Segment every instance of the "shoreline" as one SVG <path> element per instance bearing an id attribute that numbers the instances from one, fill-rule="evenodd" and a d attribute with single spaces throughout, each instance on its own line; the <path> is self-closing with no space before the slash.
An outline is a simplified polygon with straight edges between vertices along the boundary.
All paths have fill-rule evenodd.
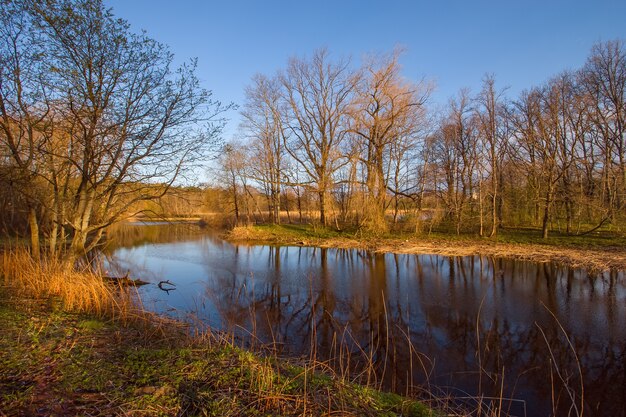
<path id="1" fill-rule="evenodd" d="M 432 238 L 417 235 L 403 238 L 397 237 L 366 237 L 360 238 L 337 235 L 331 236 L 312 236 L 306 233 L 284 233 L 280 230 L 266 230 L 262 227 L 255 226 L 251 227 L 238 227 L 223 235 L 226 240 L 234 243 L 269 244 L 287 246 L 313 246 L 325 248 L 366 250 L 375 253 L 416 254 L 451 256 L 468 256 L 477 255 L 509 258 L 543 263 L 548 262 L 556 262 L 572 268 L 586 269 L 592 272 L 626 271 L 626 247 L 609 245 L 598 247 L 543 244 L 539 243 L 521 243 L 503 242 L 479 238 L 465 237 L 461 239 Z M 273 226 L 272 229 L 276 229 L 281 226 Z"/>
<path id="2" fill-rule="evenodd" d="M 4 332 L 0 342 L 0 415 L 103 415 L 136 416 L 211 415 L 236 416 L 283 415 L 342 415 L 426 417 L 436 415 L 462 415 L 445 411 L 455 404 L 435 397 L 425 400 L 387 392 L 338 373 L 314 358 L 285 358 L 261 349 L 245 348 L 234 343 L 230 336 L 209 332 L 205 334 L 189 335 L 174 321 L 153 315 L 123 317 L 95 312 L 88 308 L 81 311 L 71 308 L 57 295 L 40 296 L 25 288 L 0 281 L 0 325 Z"/>

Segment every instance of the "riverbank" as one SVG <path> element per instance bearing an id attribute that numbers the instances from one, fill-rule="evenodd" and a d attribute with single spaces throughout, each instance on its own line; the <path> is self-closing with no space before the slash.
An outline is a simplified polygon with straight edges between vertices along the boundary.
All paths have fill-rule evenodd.
<path id="1" fill-rule="evenodd" d="M 190 336 L 183 324 L 132 309 L 129 297 L 115 297 L 115 307 L 94 309 L 94 300 L 76 303 L 67 295 L 80 290 L 71 288 L 76 278 L 66 283 L 70 290 L 51 289 L 44 281 L 50 270 L 40 269 L 42 277 L 27 281 L 11 272 L 10 263 L 25 262 L 23 256 L 9 257 L 5 252 L 0 278 L 0 416 L 45 415 L 204 416 L 307 416 L 330 415 L 353 416 L 427 416 L 438 415 L 421 402 L 359 385 L 333 373 L 325 363 L 309 359 L 287 360 L 268 353 L 247 351 L 237 347 L 230 335 L 212 333 Z M 45 291 L 28 287 L 33 282 L 45 285 Z M 35 274 L 30 265 L 14 265 Z M 102 289 L 104 298 L 111 297 L 111 292 Z M 94 291 L 104 288 L 97 284 Z"/>
<path id="2" fill-rule="evenodd" d="M 575 268 L 583 268 L 594 271 L 626 270 L 626 236 L 601 234 L 581 236 L 556 236 L 544 240 L 531 231 L 505 231 L 496 239 L 465 236 L 431 234 L 427 235 L 417 235 L 413 234 L 376 236 L 359 231 L 355 232 L 342 232 L 306 225 L 260 225 L 258 226 L 238 227 L 226 233 L 225 238 L 231 241 L 283 245 L 316 246 L 326 248 L 360 249 L 381 253 L 420 254 L 434 254 L 448 256 L 459 256 L 480 255 L 513 258 L 541 262 L 556 262 Z"/>

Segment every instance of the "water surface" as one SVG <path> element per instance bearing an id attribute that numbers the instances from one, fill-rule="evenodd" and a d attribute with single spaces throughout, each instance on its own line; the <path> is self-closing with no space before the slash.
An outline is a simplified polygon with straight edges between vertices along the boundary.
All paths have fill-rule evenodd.
<path id="1" fill-rule="evenodd" d="M 435 255 L 373 254 L 367 251 L 258 245 L 234 245 L 189 225 L 131 226 L 118 232 L 118 245 L 112 250 L 111 266 L 154 284 L 140 289 L 145 307 L 235 334 L 245 345 L 270 346 L 282 355 L 309 356 L 329 361 L 336 369 L 361 373 L 362 380 L 401 393 L 427 391 L 438 394 L 449 394 L 472 407 L 476 397 L 506 397 L 503 406 L 512 415 L 542 416 L 565 415 L 579 407 L 582 392 L 585 414 L 596 416 L 626 416 L 626 280 L 623 272 L 593 274 L 552 264 L 477 256 L 449 257 Z M 174 291 L 164 292 L 155 284 L 166 279 L 177 285 Z"/>

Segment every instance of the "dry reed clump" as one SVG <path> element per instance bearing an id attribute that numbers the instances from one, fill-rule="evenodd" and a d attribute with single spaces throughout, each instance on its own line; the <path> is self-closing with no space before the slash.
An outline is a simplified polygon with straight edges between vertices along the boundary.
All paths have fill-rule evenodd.
<path id="1" fill-rule="evenodd" d="M 228 232 L 227 237 L 229 239 L 237 241 L 244 240 L 270 240 L 275 238 L 274 234 L 269 231 L 263 230 L 249 226 L 237 226 Z"/>
<path id="2" fill-rule="evenodd" d="M 33 259 L 25 248 L 2 251 L 2 261 L 0 265 L 0 274 L 5 285 L 12 288 L 21 294 L 35 298 L 52 298 L 59 301 L 65 310 L 75 312 L 81 312 L 125 320 L 137 313 L 131 290 L 117 287 L 106 283 L 95 273 L 87 271 L 76 271 L 59 260 L 52 258 L 39 261 Z"/>

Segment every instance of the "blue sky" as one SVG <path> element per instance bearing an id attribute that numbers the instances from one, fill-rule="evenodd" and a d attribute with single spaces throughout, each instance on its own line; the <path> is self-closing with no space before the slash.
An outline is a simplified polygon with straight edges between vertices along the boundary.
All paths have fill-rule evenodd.
<path id="1" fill-rule="evenodd" d="M 582 66 L 593 43 L 619 38 L 626 40 L 626 0 L 564 1 L 508 1 L 421 1 L 317 0 L 313 1 L 243 0 L 212 1 L 190 0 L 105 0 L 105 4 L 113 9 L 115 15 L 128 21 L 135 32 L 145 28 L 149 36 L 169 46 L 179 63 L 193 57 L 198 57 L 198 74 L 204 86 L 214 92 L 216 99 L 241 104 L 244 98 L 244 89 L 255 73 L 273 74 L 277 69 L 284 68 L 289 57 L 310 55 L 318 47 L 327 47 L 334 56 L 351 56 L 356 63 L 366 53 L 391 50 L 398 44 L 406 50 L 401 61 L 405 78 L 418 80 L 424 77 L 436 81 L 437 88 L 432 97 L 432 105 L 443 104 L 462 87 L 478 91 L 484 74 L 494 73 L 499 87 L 509 87 L 508 95 L 513 98 L 522 90 L 540 83 L 563 70 Z M 225 140 L 234 134 L 239 120 L 237 112 L 231 112 Z"/>

